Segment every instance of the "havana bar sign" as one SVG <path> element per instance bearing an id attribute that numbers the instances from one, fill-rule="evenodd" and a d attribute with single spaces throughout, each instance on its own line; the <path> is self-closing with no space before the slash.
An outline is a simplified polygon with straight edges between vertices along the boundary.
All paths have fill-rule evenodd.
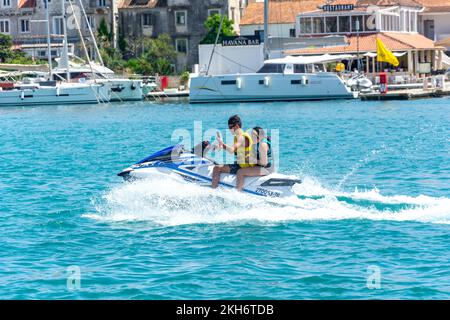
<path id="1" fill-rule="evenodd" d="M 330 12 L 337 11 L 350 11 L 354 10 L 354 5 L 352 4 L 339 4 L 335 5 L 326 5 L 322 6 L 322 9 L 325 11 L 332 11 Z"/>
<path id="2" fill-rule="evenodd" d="M 245 36 L 247 37 L 237 36 L 234 37 L 232 36 L 228 37 L 223 37 L 222 40 L 222 46 L 240 46 L 259 45 L 260 43 L 260 38 L 257 36 Z"/>

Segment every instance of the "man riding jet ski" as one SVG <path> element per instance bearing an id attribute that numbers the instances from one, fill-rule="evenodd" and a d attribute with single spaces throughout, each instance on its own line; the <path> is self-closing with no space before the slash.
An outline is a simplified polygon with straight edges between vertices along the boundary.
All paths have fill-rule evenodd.
<path id="1" fill-rule="evenodd" d="M 191 150 L 187 152 L 182 145 L 176 145 L 168 147 L 153 154 L 147 157 L 127 168 L 118 174 L 126 180 L 161 178 L 169 178 L 184 183 L 194 183 L 205 186 L 210 186 L 212 181 L 213 169 L 218 164 L 207 157 L 207 153 L 215 147 L 207 141 L 204 141 Z M 276 173 L 270 173 L 270 175 L 246 177 L 244 181 L 242 191 L 248 193 L 260 196 L 273 197 L 287 197 L 296 195 L 293 189 L 294 184 L 302 183 L 294 176 L 289 176 Z M 231 173 L 222 173 L 218 182 L 219 186 L 227 188 L 236 188 L 236 175 Z"/>

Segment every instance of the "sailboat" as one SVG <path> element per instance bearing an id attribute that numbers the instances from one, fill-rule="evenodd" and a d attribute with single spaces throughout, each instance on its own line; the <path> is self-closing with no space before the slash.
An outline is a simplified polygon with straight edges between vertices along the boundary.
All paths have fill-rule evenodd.
<path id="1" fill-rule="evenodd" d="M 81 31 L 80 22 L 75 15 L 74 17 L 75 23 L 84 49 L 87 61 L 73 55 L 69 55 L 68 61 L 58 60 L 58 66 L 52 71 L 56 77 L 68 79 L 83 79 L 87 83 L 96 85 L 101 84 L 108 88 L 110 92 L 109 102 L 122 101 L 138 101 L 143 100 L 142 80 L 136 79 L 130 79 L 118 76 L 110 69 L 106 67 L 104 63 L 96 41 L 96 38 L 89 22 L 84 6 L 83 1 L 78 1 L 79 8 L 80 7 L 90 34 L 99 62 L 92 61 L 89 57 L 83 35 Z M 68 0 L 69 5 L 74 12 L 73 0 Z"/>
<path id="2" fill-rule="evenodd" d="M 198 74 L 191 76 L 190 83 L 190 94 L 189 98 L 191 103 L 226 102 L 277 101 L 308 100 L 339 99 L 353 99 L 358 97 L 358 91 L 354 91 L 343 78 L 333 72 L 328 72 L 325 65 L 330 62 L 346 59 L 352 59 L 349 55 L 334 56 L 328 55 L 309 57 L 302 57 L 290 56 L 274 59 L 266 59 L 260 70 L 255 73 L 233 74 L 218 75 Z M 264 56 L 268 58 L 268 0 L 264 0 Z"/>
<path id="3" fill-rule="evenodd" d="M 110 92 L 109 100 L 110 102 L 131 101 L 141 101 L 143 98 L 143 87 L 142 80 L 136 79 L 119 78 L 112 70 L 103 65 L 91 61 L 87 62 L 77 56 L 69 54 L 69 58 L 68 67 L 62 65 L 60 59 L 56 59 L 58 66 L 52 70 L 55 79 L 66 79 L 66 74 L 68 70 L 71 81 L 83 81 L 89 84 L 100 84 L 106 86 Z"/>
<path id="4" fill-rule="evenodd" d="M 0 106 L 23 106 L 46 105 L 73 104 L 90 104 L 110 101 L 110 92 L 109 88 L 101 84 L 79 83 L 59 82 L 52 80 L 52 67 L 50 43 L 50 34 L 48 4 L 48 0 L 44 0 L 46 16 L 48 58 L 49 72 L 49 76 L 47 81 L 37 81 L 28 83 L 18 82 L 3 86 L 0 90 Z M 68 62 L 68 50 L 66 30 L 66 19 L 63 19 L 64 38 L 61 59 Z M 65 4 L 63 0 L 62 5 L 63 13 L 65 13 Z"/>

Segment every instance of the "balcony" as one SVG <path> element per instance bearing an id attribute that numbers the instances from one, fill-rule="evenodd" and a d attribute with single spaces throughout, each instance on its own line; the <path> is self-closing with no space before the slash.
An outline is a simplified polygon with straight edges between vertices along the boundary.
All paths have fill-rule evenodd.
<path id="1" fill-rule="evenodd" d="M 190 1 L 188 0 L 168 0 L 167 3 L 168 7 L 175 7 L 184 6 L 188 6 L 190 5 Z"/>
<path id="2" fill-rule="evenodd" d="M 154 31 L 154 30 L 153 26 L 147 25 L 143 25 L 142 28 L 142 32 L 143 36 L 149 37 L 153 37 Z"/>
<path id="3" fill-rule="evenodd" d="M 99 7 L 95 9 L 96 14 L 102 15 L 106 15 L 109 14 L 110 10 L 110 7 Z"/>

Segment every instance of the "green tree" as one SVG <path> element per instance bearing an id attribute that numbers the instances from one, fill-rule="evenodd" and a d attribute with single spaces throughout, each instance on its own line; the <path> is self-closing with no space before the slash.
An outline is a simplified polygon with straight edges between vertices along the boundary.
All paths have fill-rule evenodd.
<path id="1" fill-rule="evenodd" d="M 12 44 L 12 37 L 9 35 L 1 34 L 0 32 L 0 62 L 7 62 L 7 60 L 12 58 L 13 57 Z"/>
<path id="2" fill-rule="evenodd" d="M 157 38 L 145 38 L 142 42 L 143 52 L 139 57 L 131 59 L 128 61 L 127 65 L 133 72 L 145 75 L 149 75 L 157 73 L 163 75 L 170 75 L 174 73 L 173 66 L 176 60 L 177 53 L 172 43 L 170 36 L 166 34 L 162 34 Z"/>
<path id="3" fill-rule="evenodd" d="M 124 69 L 126 63 L 123 59 L 123 55 L 121 50 L 115 49 L 113 45 L 112 46 L 113 36 L 109 30 L 105 19 L 103 17 L 96 32 L 96 38 L 100 53 L 105 66 L 115 71 Z"/>
<path id="4" fill-rule="evenodd" d="M 111 44 L 112 38 L 112 34 L 113 33 L 109 32 L 107 24 L 105 18 L 102 18 L 101 22 L 100 20 L 99 26 L 97 30 L 97 37 L 98 41 L 102 44 L 107 44 L 109 47 Z"/>
<path id="5" fill-rule="evenodd" d="M 207 20 L 205 21 L 204 26 L 207 31 L 207 33 L 200 43 L 203 44 L 214 44 L 216 39 L 222 17 L 220 14 L 214 14 L 216 15 L 209 16 Z M 223 36 L 235 36 L 237 35 L 233 27 L 235 21 L 228 19 L 226 16 L 223 21 L 221 31 L 219 37 L 219 41 L 221 41 Z"/>
<path id="6" fill-rule="evenodd" d="M 118 50 L 111 47 L 107 48 L 101 47 L 99 49 L 104 65 L 110 69 L 115 70 L 113 71 L 122 70 L 124 69 L 126 63 L 123 58 L 122 53 Z"/>
<path id="7" fill-rule="evenodd" d="M 36 64 L 36 62 L 31 59 L 31 57 L 27 56 L 26 53 L 20 50 L 13 50 L 12 46 L 13 46 L 12 38 L 10 35 L 0 34 L 0 62 L 4 63 L 21 64 Z M 43 63 L 42 61 L 37 61 L 37 63 Z"/>
<path id="8" fill-rule="evenodd" d="M 118 43 L 118 47 L 121 52 L 125 52 L 127 48 L 127 43 L 124 36 L 119 32 Z"/>

